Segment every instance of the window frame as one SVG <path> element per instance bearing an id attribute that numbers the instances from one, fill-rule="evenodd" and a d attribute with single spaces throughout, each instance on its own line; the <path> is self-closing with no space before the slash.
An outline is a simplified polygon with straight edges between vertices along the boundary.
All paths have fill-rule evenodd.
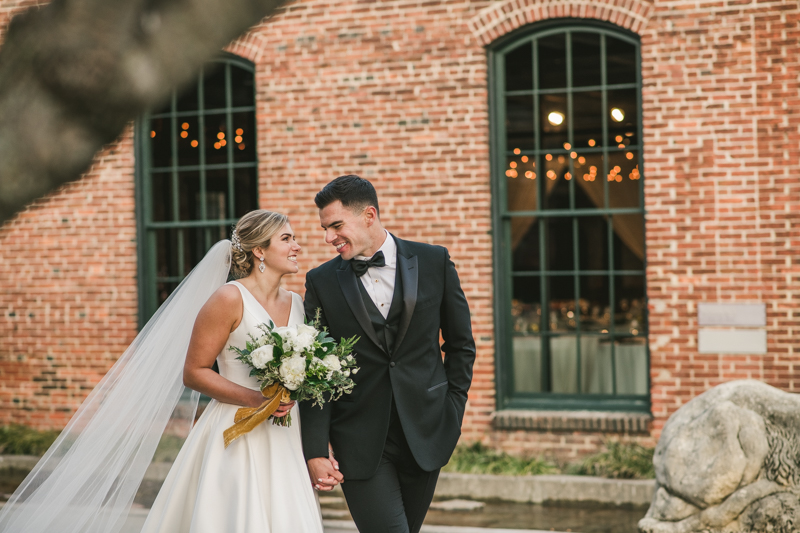
<path id="1" fill-rule="evenodd" d="M 159 306 L 156 290 L 159 281 L 179 281 L 183 279 L 159 278 L 157 274 L 155 230 L 162 229 L 204 228 L 213 229 L 225 227 L 229 235 L 230 228 L 238 221 L 238 217 L 221 219 L 205 219 L 206 202 L 200 202 L 203 219 L 184 221 L 175 220 L 154 222 L 152 216 L 151 176 L 153 171 L 149 142 L 150 138 L 149 132 L 151 119 L 168 117 L 172 118 L 171 135 L 177 135 L 177 124 L 180 116 L 195 115 L 202 117 L 210 111 L 203 108 L 203 81 L 208 67 L 204 67 L 198 74 L 197 78 L 199 110 L 195 111 L 175 111 L 180 91 L 173 91 L 169 99 L 171 110 L 167 113 L 145 113 L 134 123 L 135 191 L 135 206 L 137 226 L 137 280 L 139 329 L 143 327 Z M 219 65 L 226 69 L 225 90 L 226 106 L 213 110 L 225 112 L 228 131 L 232 131 L 232 113 L 237 112 L 253 112 L 256 138 L 258 133 L 255 64 L 247 59 L 224 52 L 206 65 Z M 233 106 L 230 67 L 234 66 L 250 72 L 254 76 L 252 106 Z M 258 202 L 258 150 L 252 162 L 232 162 L 233 143 L 227 143 L 228 161 L 224 166 L 228 175 L 228 192 L 227 203 L 229 212 L 234 213 L 234 170 L 238 168 L 252 168 L 255 174 L 256 202 Z M 205 174 L 209 169 L 205 161 L 203 146 L 204 138 L 200 135 L 200 162 L 196 165 L 203 184 Z M 175 149 L 173 145 L 173 161 L 170 167 L 174 188 L 177 171 L 186 168 L 177 166 Z M 208 243 L 210 233 L 206 232 L 206 250 L 215 243 Z M 183 264 L 182 254 L 178 253 L 179 265 Z M 173 204 L 173 217 L 177 216 L 178 211 Z M 201 187 L 201 198 L 205 197 L 205 188 Z M 177 195 L 173 195 L 173 203 L 178 201 Z"/>
<path id="2" fill-rule="evenodd" d="M 620 395 L 577 393 L 570 394 L 546 392 L 536 393 L 515 393 L 513 385 L 513 331 L 511 322 L 512 274 L 510 221 L 515 217 L 538 217 L 544 221 L 556 216 L 563 216 L 573 219 L 581 214 L 592 215 L 646 214 L 643 190 L 644 168 L 642 100 L 641 43 L 637 34 L 610 23 L 583 19 L 563 18 L 526 25 L 494 42 L 487 48 L 492 209 L 494 311 L 495 331 L 496 410 L 512 409 L 556 411 L 586 410 L 591 411 L 621 411 L 651 413 L 651 392 L 649 333 L 649 320 L 647 310 L 647 277 L 643 274 L 644 292 L 644 320 L 647 325 L 645 344 L 647 395 Z M 507 210 L 506 157 L 510 152 L 506 144 L 504 54 L 536 39 L 559 33 L 568 34 L 572 31 L 601 33 L 635 45 L 636 87 L 638 114 L 638 162 L 641 174 L 639 193 L 639 207 L 635 208 L 568 209 L 548 210 L 541 208 L 541 195 L 537 193 L 537 209 L 511 212 Z M 538 107 L 534 104 L 534 134 L 538 139 L 539 122 Z M 613 260 L 608 273 L 610 281 L 610 295 L 614 295 L 614 271 Z M 541 263 L 539 277 L 546 280 L 546 263 Z M 607 115 L 603 112 L 603 136 L 608 130 Z M 607 154 L 612 150 L 604 141 L 601 153 Z M 609 336 L 612 346 L 616 337 L 612 326 Z M 536 143 L 534 147 L 539 157 L 545 152 Z M 551 335 L 539 335 L 543 346 Z M 611 85 L 601 83 L 600 87 L 605 93 Z M 612 376 L 615 376 L 615 357 L 612 356 Z M 532 76 L 537 76 L 535 53 Z M 643 262 L 643 272 L 647 270 L 646 252 Z M 613 228 L 608 224 L 609 237 L 613 237 Z M 536 171 L 541 176 L 543 168 L 537 164 Z M 546 244 L 540 239 L 540 255 Z M 577 89 L 562 89 L 566 93 L 570 94 Z M 604 166 L 608 168 L 608 157 L 604 157 Z M 583 271 L 577 269 L 572 275 L 577 276 Z M 642 232 L 646 245 L 646 226 Z M 543 287 L 542 293 L 544 305 L 546 291 Z M 543 360 L 547 357 L 547 351 L 542 350 Z M 587 87 L 579 87 L 576 91 L 586 91 Z M 605 50 L 600 58 L 605 62 Z M 572 247 L 579 246 L 576 238 Z M 541 94 L 534 89 L 531 95 Z M 575 334 L 580 338 L 581 334 L 579 329 Z M 612 313 L 615 302 L 611 301 Z M 576 301 L 581 295 L 576 293 Z"/>

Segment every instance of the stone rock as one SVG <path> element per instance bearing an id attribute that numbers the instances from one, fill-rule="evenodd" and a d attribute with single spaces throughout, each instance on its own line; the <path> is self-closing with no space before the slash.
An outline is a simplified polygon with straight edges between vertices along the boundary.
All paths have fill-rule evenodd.
<path id="1" fill-rule="evenodd" d="M 653 455 L 658 487 L 646 516 L 638 524 L 643 533 L 696 533 L 704 532 L 735 533 L 800 531 L 800 520 L 795 518 L 800 507 L 800 395 L 788 393 L 754 380 L 742 380 L 720 385 L 693 399 L 669 418 Z"/>

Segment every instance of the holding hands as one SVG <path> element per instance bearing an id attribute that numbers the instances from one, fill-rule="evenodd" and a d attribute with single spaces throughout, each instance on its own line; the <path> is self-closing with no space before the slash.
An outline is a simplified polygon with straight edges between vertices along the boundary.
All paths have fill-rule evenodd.
<path id="1" fill-rule="evenodd" d="M 343 483 L 343 476 L 339 470 L 338 462 L 335 458 L 332 450 L 329 445 L 329 456 L 313 458 L 307 461 L 308 468 L 312 484 L 317 491 L 330 491 L 338 484 Z"/>

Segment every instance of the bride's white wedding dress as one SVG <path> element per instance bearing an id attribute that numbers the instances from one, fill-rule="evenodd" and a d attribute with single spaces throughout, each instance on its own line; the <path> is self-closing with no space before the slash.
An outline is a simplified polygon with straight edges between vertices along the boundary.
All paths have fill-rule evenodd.
<path id="1" fill-rule="evenodd" d="M 322 533 L 323 529 L 319 505 L 311 485 L 301 447 L 299 407 L 292 408 L 292 425 L 288 427 L 276 426 L 269 420 L 224 448 L 223 431 L 232 425 L 237 406 L 212 400 L 189 434 L 160 490 L 141 532 L 180 533 Z M 249 333 L 260 336 L 256 325 L 270 322 L 269 315 L 250 292 L 238 282 L 230 282 L 241 291 L 244 309 L 241 323 L 230 335 L 223 351 L 217 358 L 220 375 L 233 382 L 254 390 L 260 389 L 256 379 L 249 376 L 250 368 L 236 359 L 237 355 L 226 347 L 233 345 L 244 349 Z M 292 302 L 289 326 L 303 323 L 303 305 L 300 296 L 292 292 Z"/>

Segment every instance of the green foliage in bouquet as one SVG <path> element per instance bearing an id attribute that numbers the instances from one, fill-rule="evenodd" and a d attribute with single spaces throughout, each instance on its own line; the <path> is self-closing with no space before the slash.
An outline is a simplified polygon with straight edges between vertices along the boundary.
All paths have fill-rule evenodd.
<path id="1" fill-rule="evenodd" d="M 250 334 L 244 350 L 234 346 L 228 348 L 238 354 L 237 359 L 251 367 L 250 375 L 258 378 L 262 390 L 276 383 L 291 391 L 291 399 L 299 401 L 313 400 L 313 405 L 320 406 L 327 401 L 337 401 L 342 395 L 351 393 L 355 385 L 351 376 L 359 371 L 352 350 L 359 338 L 341 339 L 339 343 L 329 336 L 326 328 L 320 328 L 320 313 L 318 309 L 315 318 L 311 323 L 290 327 L 275 327 L 273 322 L 256 326 L 263 334 L 257 337 Z"/>

